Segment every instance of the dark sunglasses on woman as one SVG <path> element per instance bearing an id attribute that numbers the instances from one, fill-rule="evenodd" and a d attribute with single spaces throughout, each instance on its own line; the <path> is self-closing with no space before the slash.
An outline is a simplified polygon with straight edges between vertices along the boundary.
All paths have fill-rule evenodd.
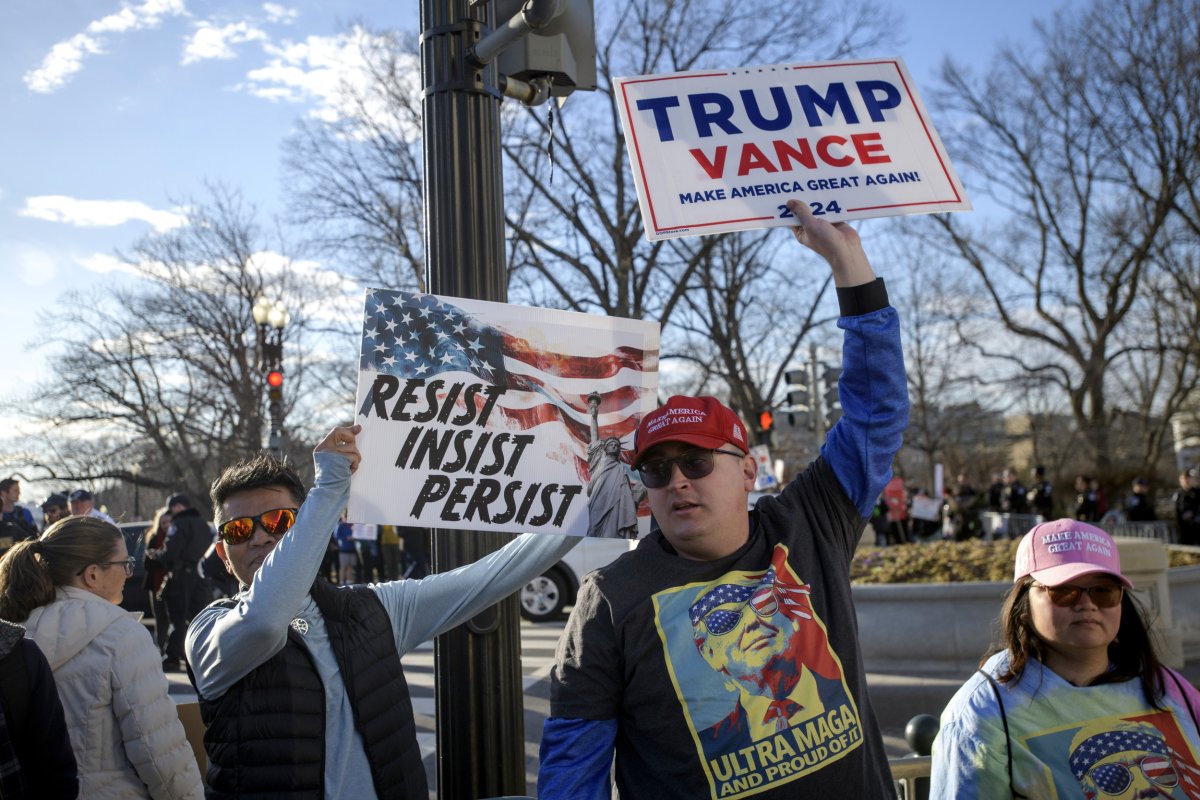
<path id="1" fill-rule="evenodd" d="M 1083 592 L 1087 592 L 1093 603 L 1100 608 L 1111 608 L 1120 604 L 1123 594 L 1123 587 L 1117 584 L 1101 584 L 1085 587 L 1069 584 L 1064 584 L 1056 586 L 1048 586 L 1041 584 L 1034 584 L 1044 589 L 1053 605 L 1061 607 L 1071 607 L 1077 602 Z"/>

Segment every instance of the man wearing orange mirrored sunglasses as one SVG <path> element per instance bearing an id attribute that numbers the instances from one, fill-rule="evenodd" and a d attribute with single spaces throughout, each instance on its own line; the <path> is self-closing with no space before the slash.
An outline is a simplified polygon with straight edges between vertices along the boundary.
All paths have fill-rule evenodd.
<path id="1" fill-rule="evenodd" d="M 316 482 L 309 494 L 290 467 L 264 454 L 228 467 L 212 486 L 219 555 L 243 587 L 235 597 L 213 603 L 194 619 L 185 642 L 190 675 L 199 695 L 208 759 L 208 797 L 261 796 L 376 798 L 428 798 L 425 772 L 416 738 L 412 706 L 400 662 L 402 654 L 479 613 L 546 570 L 579 541 L 577 537 L 526 534 L 477 563 L 421 579 L 337 588 L 318 576 L 325 550 L 348 498 L 350 477 L 361 459 L 355 441 L 361 426 L 334 428 L 315 449 Z"/>

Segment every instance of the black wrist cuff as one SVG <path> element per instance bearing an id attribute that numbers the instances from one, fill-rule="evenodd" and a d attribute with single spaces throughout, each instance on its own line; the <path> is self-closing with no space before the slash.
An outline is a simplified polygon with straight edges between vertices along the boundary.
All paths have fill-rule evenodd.
<path id="1" fill-rule="evenodd" d="M 888 295 L 883 277 L 878 277 L 872 282 L 849 287 L 837 287 L 837 293 L 840 315 L 844 317 L 857 316 L 877 311 L 889 305 Z"/>

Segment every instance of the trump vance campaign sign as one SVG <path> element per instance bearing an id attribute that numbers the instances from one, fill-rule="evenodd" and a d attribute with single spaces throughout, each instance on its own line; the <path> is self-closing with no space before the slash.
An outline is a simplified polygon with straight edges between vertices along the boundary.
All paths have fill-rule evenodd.
<path id="1" fill-rule="evenodd" d="M 657 323 L 373 288 L 366 295 L 355 420 L 364 426 L 357 443 L 364 459 L 352 480 L 348 516 L 350 521 L 431 527 L 635 538 L 649 529 L 649 513 L 644 490 L 629 467 L 634 434 L 642 415 L 656 407 L 659 331 Z"/>
<path id="2" fill-rule="evenodd" d="M 814 214 L 835 221 L 917 213 L 969 210 L 971 206 L 901 58 L 841 62 L 825 62 L 689 72 L 613 79 L 648 240 L 795 224 L 785 202 L 793 197 L 808 202 Z"/>

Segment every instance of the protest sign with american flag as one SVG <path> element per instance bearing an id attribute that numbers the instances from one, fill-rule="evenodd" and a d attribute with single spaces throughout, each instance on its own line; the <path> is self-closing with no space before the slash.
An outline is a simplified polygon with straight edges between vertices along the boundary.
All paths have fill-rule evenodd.
<path id="1" fill-rule="evenodd" d="M 350 520 L 435 527 L 519 532 L 529 530 L 584 536 L 588 527 L 589 444 L 595 446 L 589 395 L 599 395 L 595 429 L 600 440 L 616 438 L 628 452 L 641 415 L 656 406 L 658 331 L 656 323 L 374 288 L 366 293 L 356 418 L 365 428 L 358 440 L 364 460 L 353 481 L 349 511 Z"/>

